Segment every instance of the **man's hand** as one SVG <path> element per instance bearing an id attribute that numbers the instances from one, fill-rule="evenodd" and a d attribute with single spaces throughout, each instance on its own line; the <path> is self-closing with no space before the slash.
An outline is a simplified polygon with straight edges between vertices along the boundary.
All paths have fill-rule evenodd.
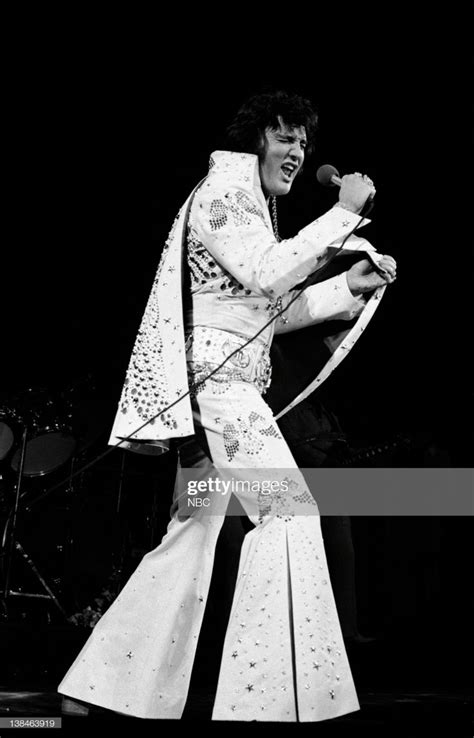
<path id="1" fill-rule="evenodd" d="M 376 271 L 374 265 L 368 259 L 364 259 L 355 263 L 347 272 L 347 282 L 350 290 L 354 296 L 363 293 L 371 291 L 386 284 L 391 284 L 396 278 L 396 261 L 390 255 L 384 255 L 377 263 L 379 269 L 384 271 L 380 273 Z"/>
<path id="2" fill-rule="evenodd" d="M 365 175 L 358 173 L 345 175 L 342 177 L 339 195 L 339 200 L 337 204 L 355 213 L 359 213 L 369 197 L 373 198 L 376 191 L 372 180 Z"/>

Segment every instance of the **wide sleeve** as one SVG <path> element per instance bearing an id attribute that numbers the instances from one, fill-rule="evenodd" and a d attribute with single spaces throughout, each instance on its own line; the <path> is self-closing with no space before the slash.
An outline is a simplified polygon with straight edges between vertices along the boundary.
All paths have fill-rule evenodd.
<path id="1" fill-rule="evenodd" d="M 195 199 L 190 220 L 194 235 L 205 247 L 222 267 L 253 293 L 274 298 L 285 294 L 318 268 L 318 262 L 322 262 L 329 245 L 348 234 L 360 221 L 360 216 L 341 208 L 335 207 L 301 230 L 295 237 L 277 242 L 262 208 L 262 203 L 253 190 L 235 186 L 222 186 L 207 182 L 203 186 Z"/>
<path id="2" fill-rule="evenodd" d="M 329 320 L 350 320 L 358 316 L 367 304 L 363 296 L 353 296 L 347 284 L 347 273 L 344 272 L 334 277 L 306 288 L 301 293 L 294 302 L 290 302 L 299 294 L 297 290 L 291 291 L 282 298 L 282 308 L 289 306 L 276 321 L 275 333 L 279 334 L 292 331 Z"/>

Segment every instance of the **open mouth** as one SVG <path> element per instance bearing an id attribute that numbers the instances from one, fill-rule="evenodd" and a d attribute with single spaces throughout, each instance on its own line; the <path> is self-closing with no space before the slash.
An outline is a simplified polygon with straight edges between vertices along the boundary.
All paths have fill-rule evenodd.
<path id="1" fill-rule="evenodd" d="M 281 169 L 286 178 L 290 181 L 293 177 L 296 170 L 296 167 L 293 166 L 289 164 L 285 164 L 281 166 Z"/>

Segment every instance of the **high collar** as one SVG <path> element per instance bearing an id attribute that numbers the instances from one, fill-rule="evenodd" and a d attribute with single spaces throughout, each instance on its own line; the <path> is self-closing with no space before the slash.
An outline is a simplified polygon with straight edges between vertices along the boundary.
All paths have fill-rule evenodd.
<path id="1" fill-rule="evenodd" d="M 209 170 L 209 175 L 223 177 L 229 180 L 229 183 L 240 185 L 254 190 L 262 204 L 268 206 L 261 186 L 261 182 L 259 172 L 259 161 L 257 155 L 237 152 L 216 150 L 210 155 Z"/>

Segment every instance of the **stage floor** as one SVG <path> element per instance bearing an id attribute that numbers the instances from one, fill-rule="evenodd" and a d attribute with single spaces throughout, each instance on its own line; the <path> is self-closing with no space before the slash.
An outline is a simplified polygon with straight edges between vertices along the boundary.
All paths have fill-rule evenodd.
<path id="1" fill-rule="evenodd" d="M 413 690 L 393 688 L 389 690 L 359 690 L 360 711 L 334 720 L 316 724 L 291 724 L 291 730 L 309 731 L 318 736 L 377 736 L 383 738 L 391 733 L 408 738 L 416 736 L 443 735 L 453 738 L 472 736 L 472 694 L 469 689 L 458 689 L 454 692 L 445 689 Z M 176 721 L 150 721 L 127 717 L 92 706 L 87 716 L 61 715 L 61 696 L 50 686 L 32 684 L 21 690 L 10 690 L 7 685 L 0 685 L 0 718 L 62 718 L 62 731 L 86 735 L 96 728 L 121 725 L 139 734 L 151 731 L 164 724 L 176 725 Z M 210 721 L 213 693 L 207 688 L 191 691 L 182 722 L 210 722 L 206 729 L 222 730 L 224 724 Z M 250 730 L 262 727 L 262 724 L 251 723 L 247 725 Z"/>
<path id="2" fill-rule="evenodd" d="M 345 642 L 361 706 L 360 711 L 329 721 L 314 723 L 287 724 L 290 730 L 306 733 L 314 738 L 352 738 L 362 736 L 366 738 L 413 738 L 440 735 L 446 738 L 473 738 L 473 694 L 471 662 L 466 640 L 466 649 L 441 647 L 439 634 L 426 628 L 425 632 L 400 633 L 397 638 L 375 638 L 361 644 Z M 236 724 L 211 721 L 212 707 L 219 667 L 220 653 L 212 633 L 201 634 L 186 707 L 181 721 L 145 720 L 123 716 L 91 705 L 87 716 L 73 716 L 61 713 L 62 697 L 55 689 L 91 631 L 68 625 L 43 625 L 39 622 L 0 622 L 0 738 L 5 738 L 9 726 L 6 721 L 13 718 L 62 718 L 62 732 L 89 737 L 96 734 L 113 738 L 106 731 L 122 725 L 137 735 L 152 735 L 159 738 L 163 726 L 197 723 L 212 735 Z M 260 738 L 262 727 L 270 725 L 278 727 L 283 724 L 252 722 L 239 725 L 249 731 L 258 730 Z"/>

